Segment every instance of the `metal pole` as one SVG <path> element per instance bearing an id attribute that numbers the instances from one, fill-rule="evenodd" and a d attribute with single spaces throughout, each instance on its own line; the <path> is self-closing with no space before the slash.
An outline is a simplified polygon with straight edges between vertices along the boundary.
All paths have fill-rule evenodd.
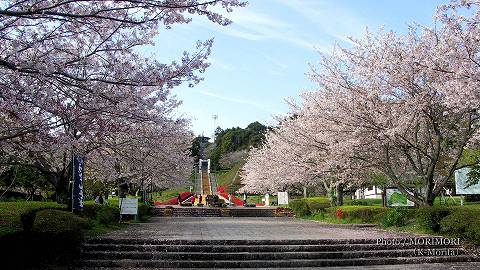
<path id="1" fill-rule="evenodd" d="M 74 212 L 73 205 L 74 205 L 74 201 L 73 194 L 74 190 L 75 172 L 75 160 L 73 148 L 71 152 L 72 154 L 72 181 L 70 181 L 71 195 L 71 209 L 72 213 Z M 57 195 L 58 197 L 58 194 Z"/>

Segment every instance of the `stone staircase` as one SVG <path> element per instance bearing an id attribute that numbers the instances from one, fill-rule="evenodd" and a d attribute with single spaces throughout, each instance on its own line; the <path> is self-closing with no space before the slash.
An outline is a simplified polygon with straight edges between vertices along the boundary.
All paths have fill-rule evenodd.
<path id="1" fill-rule="evenodd" d="M 221 212 L 219 208 L 196 207 L 178 207 L 170 208 L 168 209 L 172 209 L 173 213 L 169 213 L 165 211 L 166 207 L 155 207 L 153 210 L 154 215 L 159 216 L 164 216 L 187 217 L 219 217 L 221 216 Z"/>
<path id="2" fill-rule="evenodd" d="M 378 243 L 375 239 L 339 240 L 328 239 L 322 240 L 157 240 L 97 238 L 89 240 L 83 247 L 81 259 L 77 262 L 77 266 L 87 269 L 96 269 L 100 267 L 117 268 L 129 268 L 133 267 L 144 268 L 262 268 L 344 266 L 386 265 L 399 264 L 462 262 L 479 261 L 476 257 L 467 254 L 463 248 L 454 244 L 440 245 L 406 242 L 400 246 L 387 243 Z M 403 239 L 398 240 L 403 243 Z"/>
<path id="3" fill-rule="evenodd" d="M 229 208 L 230 212 L 230 216 L 237 217 L 274 217 L 275 215 L 275 208 L 255 208 L 235 207 L 231 207 L 233 208 Z"/>
<path id="4" fill-rule="evenodd" d="M 209 176 L 208 172 L 202 170 L 202 187 L 203 195 L 210 195 L 211 193 L 211 188 Z"/>
<path id="5" fill-rule="evenodd" d="M 168 208 L 165 207 L 158 206 L 153 209 L 153 213 L 157 216 L 194 217 L 275 217 L 275 208 L 250 208 L 238 207 L 224 208 L 202 207 L 176 207 L 170 208 L 172 212 L 164 210 Z"/>

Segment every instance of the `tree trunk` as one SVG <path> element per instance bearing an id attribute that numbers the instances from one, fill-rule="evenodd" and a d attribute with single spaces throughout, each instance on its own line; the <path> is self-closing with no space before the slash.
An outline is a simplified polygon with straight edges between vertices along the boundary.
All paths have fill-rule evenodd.
<path id="1" fill-rule="evenodd" d="M 51 183 L 52 183 L 55 189 L 55 200 L 59 203 L 61 203 L 71 205 L 70 201 L 71 197 L 69 191 L 69 178 L 63 173 L 49 173 L 51 174 L 47 175 L 47 180 Z"/>
<path id="2" fill-rule="evenodd" d="M 326 194 L 330 201 L 331 206 L 336 206 L 336 201 L 334 192 L 333 185 L 330 181 L 324 180 L 325 181 L 321 181 L 321 182 L 323 185 L 326 192 Z"/>
<path id="3" fill-rule="evenodd" d="M 343 204 L 343 185 L 342 183 L 338 183 L 336 186 L 336 205 L 338 206 L 342 206 Z"/>
<path id="4" fill-rule="evenodd" d="M 431 206 L 433 206 L 435 198 L 435 196 L 433 196 L 433 192 L 432 194 L 427 194 L 427 196 L 426 205 Z"/>
<path id="5" fill-rule="evenodd" d="M 35 191 L 36 193 L 36 189 L 37 188 L 33 187 L 29 189 L 28 190 L 28 195 L 27 202 L 30 198 L 33 202 L 34 201 Z"/>
<path id="6" fill-rule="evenodd" d="M 385 207 L 387 206 L 386 195 L 386 187 L 384 186 L 381 187 L 382 191 L 382 195 L 381 193 L 382 201 L 382 206 Z"/>
<path id="7" fill-rule="evenodd" d="M 336 206 L 336 202 L 335 189 L 333 187 L 329 187 L 327 190 L 328 198 L 329 196 L 331 206 Z"/>

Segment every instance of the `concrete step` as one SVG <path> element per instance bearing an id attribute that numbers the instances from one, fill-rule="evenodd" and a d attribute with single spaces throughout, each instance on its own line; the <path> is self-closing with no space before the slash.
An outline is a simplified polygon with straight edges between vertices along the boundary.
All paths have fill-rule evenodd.
<path id="1" fill-rule="evenodd" d="M 179 207 L 175 208 L 171 208 L 173 213 L 169 216 L 176 216 L 197 217 L 220 217 L 221 213 L 220 209 L 212 208 L 202 208 L 188 207 L 182 208 Z M 164 213 L 166 212 L 164 207 L 155 207 L 153 211 L 153 213 L 157 216 L 168 216 Z"/>
<path id="2" fill-rule="evenodd" d="M 84 251 L 110 251 L 117 252 L 122 251 L 145 252 L 203 252 L 207 251 L 220 253 L 239 252 L 270 252 L 274 253 L 279 252 L 326 252 L 349 251 L 397 250 L 402 247 L 391 245 L 361 244 L 339 245 L 254 245 L 225 245 L 221 246 L 203 245 L 160 245 L 138 244 L 86 244 L 82 247 Z M 459 248 L 456 246 L 438 246 L 425 245 L 421 246 L 409 247 L 408 249 L 416 248 L 421 249 L 430 249 L 434 248 L 438 249 L 447 248 Z"/>
<path id="3" fill-rule="evenodd" d="M 174 268 L 252 268 L 307 267 L 375 265 L 462 262 L 478 261 L 477 257 L 471 256 L 457 243 L 441 237 L 424 237 L 412 239 L 388 239 L 388 241 L 379 241 L 375 239 L 330 239 L 308 240 L 176 240 L 121 238 L 96 238 L 88 240 L 83 246 L 81 259 L 77 266 L 100 267 L 113 267 Z"/>
<path id="4" fill-rule="evenodd" d="M 465 249 L 459 248 L 448 249 L 443 248 L 439 249 L 429 249 L 421 250 L 421 253 L 416 249 L 386 250 L 347 251 L 307 252 L 245 252 L 223 253 L 189 252 L 140 252 L 122 251 L 118 252 L 104 251 L 94 251 L 84 252 L 82 258 L 87 259 L 116 259 L 157 260 L 177 260 L 208 261 L 214 260 L 235 261 L 258 260 L 270 261 L 271 260 L 284 260 L 339 259 L 344 259 L 382 257 L 415 257 L 421 254 L 428 255 L 428 251 L 434 252 L 429 254 L 441 254 L 447 256 L 453 256 L 466 255 Z"/>
<path id="5" fill-rule="evenodd" d="M 345 266 L 340 268 L 338 267 L 324 267 L 321 269 L 330 270 L 367 270 L 416 270 L 420 269 L 425 270 L 451 270 L 455 269 L 468 270 L 476 270 L 480 269 L 480 262 L 453 262 L 451 263 L 429 263 L 413 264 L 391 265 L 358 266 Z M 86 267 L 82 267 L 80 268 L 74 268 L 77 270 L 116 270 L 119 268 L 109 267 L 98 267 L 94 268 Z M 134 268 L 129 268 L 129 270 L 141 270 L 152 269 L 150 268 L 140 268 L 136 267 Z M 212 268 L 182 268 L 185 269 L 198 269 L 209 270 Z M 313 267 L 303 267 L 302 269 L 317 269 L 319 268 Z M 284 270 L 295 270 L 298 268 L 281 268 Z M 167 270 L 177 269 L 175 268 L 161 268 Z M 215 268 L 218 269 L 226 270 L 229 268 Z M 262 267 L 256 269 L 266 269 Z"/>
<path id="6" fill-rule="evenodd" d="M 223 208 L 196 207 L 195 207 L 173 207 L 171 216 L 181 216 L 204 217 L 216 216 L 249 217 L 275 217 L 275 208 L 245 208 L 241 207 Z M 153 209 L 153 213 L 157 216 L 165 216 L 165 207 L 158 206 Z"/>
<path id="7" fill-rule="evenodd" d="M 96 237 L 88 240 L 86 243 L 91 244 L 132 244 L 155 245 L 181 245 L 190 246 L 203 245 L 222 246 L 231 245 L 235 246 L 242 245 L 276 245 L 280 246 L 291 245 L 342 245 L 367 244 L 391 246 L 396 246 L 397 248 L 400 246 L 437 246 L 458 246 L 458 242 L 454 242 L 442 237 L 429 237 L 407 238 L 390 238 L 385 240 L 369 239 L 299 239 L 295 240 L 283 239 L 271 240 L 267 239 L 263 240 L 244 240 L 238 239 L 234 240 L 230 239 L 222 240 L 201 240 L 179 239 L 149 239 Z"/>
<path id="8" fill-rule="evenodd" d="M 338 266 L 353 266 L 376 265 L 401 264 L 436 263 L 455 262 L 459 262 L 476 261 L 476 258 L 466 255 L 458 255 L 460 256 L 438 257 L 440 256 L 430 257 L 379 257 L 365 258 L 343 259 L 317 259 L 295 260 L 250 260 L 238 261 L 218 260 L 214 261 L 198 260 L 143 260 L 121 259 L 89 260 L 83 260 L 79 262 L 79 266 L 98 267 L 117 267 L 121 268 L 132 267 L 159 268 L 272 268 L 295 267 L 315 267 Z"/>

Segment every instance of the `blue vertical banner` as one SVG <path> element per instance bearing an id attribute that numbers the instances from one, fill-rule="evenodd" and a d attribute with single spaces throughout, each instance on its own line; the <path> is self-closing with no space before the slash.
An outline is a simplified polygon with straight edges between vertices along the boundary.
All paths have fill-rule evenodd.
<path id="1" fill-rule="evenodd" d="M 83 156 L 73 154 L 73 176 L 72 199 L 72 210 L 82 210 L 83 208 L 83 198 L 84 198 L 83 194 L 84 172 L 84 162 L 85 160 Z"/>

